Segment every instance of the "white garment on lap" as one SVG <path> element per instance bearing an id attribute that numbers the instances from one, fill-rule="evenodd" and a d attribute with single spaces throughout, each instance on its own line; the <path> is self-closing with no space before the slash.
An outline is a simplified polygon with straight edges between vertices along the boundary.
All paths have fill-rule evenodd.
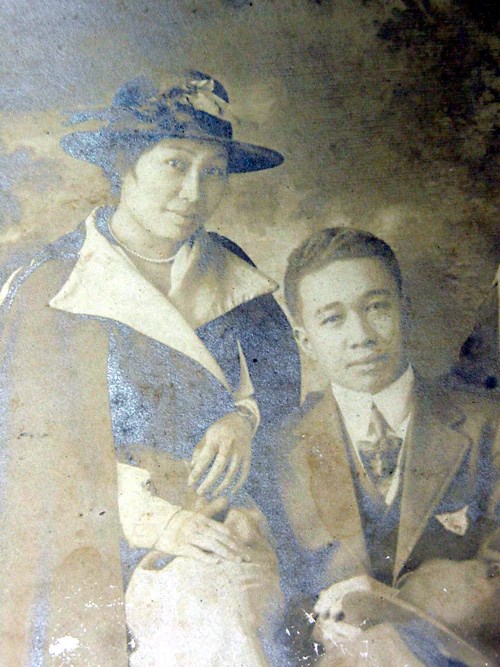
<path id="1" fill-rule="evenodd" d="M 241 580 L 248 565 L 225 561 L 221 563 L 207 563 L 190 558 L 177 557 L 163 569 L 145 569 L 144 565 L 151 560 L 148 556 L 135 571 L 126 592 L 126 610 L 127 622 L 133 637 L 135 648 L 130 657 L 130 667 L 264 667 L 268 665 L 259 638 L 259 630 L 266 634 L 271 607 L 279 596 L 275 587 L 264 579 L 258 589 L 247 590 Z"/>

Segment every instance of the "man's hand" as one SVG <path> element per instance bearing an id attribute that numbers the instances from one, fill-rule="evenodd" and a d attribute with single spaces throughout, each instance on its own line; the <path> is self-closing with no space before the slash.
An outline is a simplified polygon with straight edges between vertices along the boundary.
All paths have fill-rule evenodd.
<path id="1" fill-rule="evenodd" d="M 334 584 L 321 592 L 314 609 L 318 616 L 315 629 L 313 635 L 316 640 L 322 642 L 326 647 L 330 641 L 334 643 L 339 641 L 352 640 L 360 636 L 362 631 L 359 627 L 352 625 L 344 620 L 344 615 L 342 605 L 344 596 L 353 592 L 374 590 L 378 583 L 367 575 L 362 575 Z"/>
<path id="2" fill-rule="evenodd" d="M 253 432 L 251 421 L 247 417 L 235 412 L 226 415 L 213 424 L 208 428 L 204 437 L 194 450 L 191 463 L 192 467 L 188 482 L 192 486 L 196 486 L 206 473 L 205 478 L 196 490 L 199 495 L 210 494 L 214 497 L 220 494 L 227 489 L 238 479 L 231 493 L 236 492 L 246 480 L 250 469 L 251 451 L 251 443 Z"/>
<path id="3" fill-rule="evenodd" d="M 155 545 L 155 549 L 171 555 L 190 557 L 208 562 L 224 560 L 239 562 L 243 560 L 242 548 L 231 535 L 231 529 L 223 524 L 208 517 L 201 513 L 184 510 L 180 510 L 175 514 L 158 540 Z"/>

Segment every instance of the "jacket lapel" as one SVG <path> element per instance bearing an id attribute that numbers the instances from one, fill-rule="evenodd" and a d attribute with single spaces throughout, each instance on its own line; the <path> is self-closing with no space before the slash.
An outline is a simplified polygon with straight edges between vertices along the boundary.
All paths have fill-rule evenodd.
<path id="1" fill-rule="evenodd" d="M 311 470 L 311 492 L 319 515 L 333 542 L 338 541 L 340 545 L 334 556 L 334 569 L 339 573 L 347 568 L 353 571 L 365 570 L 368 563 L 361 520 L 359 512 L 339 409 L 329 390 L 309 413 L 304 424 L 304 437 L 307 441 L 309 465 Z"/>
<path id="2" fill-rule="evenodd" d="M 96 229 L 93 213 L 86 221 L 86 239 L 77 262 L 67 281 L 49 304 L 53 308 L 72 313 L 108 318 L 122 323 L 151 338 L 155 339 L 193 359 L 211 373 L 230 392 L 230 385 L 219 365 L 193 329 L 173 304 L 139 273 L 131 261 L 119 247 L 111 245 Z"/>
<path id="3" fill-rule="evenodd" d="M 394 579 L 396 579 L 415 546 L 422 535 L 429 520 L 457 472 L 471 443 L 470 438 L 460 429 L 465 419 L 463 413 L 449 405 L 442 399 L 433 397 L 425 387 L 418 387 L 414 414 L 410 428 L 406 462 L 404 471 L 400 522 L 394 572 Z"/>

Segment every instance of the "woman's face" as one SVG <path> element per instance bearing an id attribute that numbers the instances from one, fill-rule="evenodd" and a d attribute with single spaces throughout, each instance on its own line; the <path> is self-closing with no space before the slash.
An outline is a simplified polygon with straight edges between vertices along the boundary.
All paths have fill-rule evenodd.
<path id="1" fill-rule="evenodd" d="M 227 180 L 227 151 L 222 145 L 183 139 L 167 139 L 158 143 L 150 150 L 142 154 L 133 167 L 124 177 L 119 206 L 124 209 L 131 224 L 139 227 L 140 233 L 162 241 L 182 242 L 204 225 L 217 208 L 226 188 Z"/>

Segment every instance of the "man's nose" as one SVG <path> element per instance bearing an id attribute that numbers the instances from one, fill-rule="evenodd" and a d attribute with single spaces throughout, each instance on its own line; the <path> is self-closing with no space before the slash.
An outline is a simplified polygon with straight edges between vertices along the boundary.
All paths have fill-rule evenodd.
<path id="1" fill-rule="evenodd" d="M 362 347 L 374 345 L 376 342 L 376 333 L 370 325 L 366 317 L 359 313 L 351 312 L 347 318 L 346 325 L 346 332 L 348 339 L 348 344 L 352 347 Z"/>
<path id="2" fill-rule="evenodd" d="M 201 192 L 201 174 L 199 169 L 194 166 L 193 165 L 185 174 L 182 182 L 181 189 L 179 194 L 180 198 L 190 202 L 195 202 L 200 198 Z"/>

